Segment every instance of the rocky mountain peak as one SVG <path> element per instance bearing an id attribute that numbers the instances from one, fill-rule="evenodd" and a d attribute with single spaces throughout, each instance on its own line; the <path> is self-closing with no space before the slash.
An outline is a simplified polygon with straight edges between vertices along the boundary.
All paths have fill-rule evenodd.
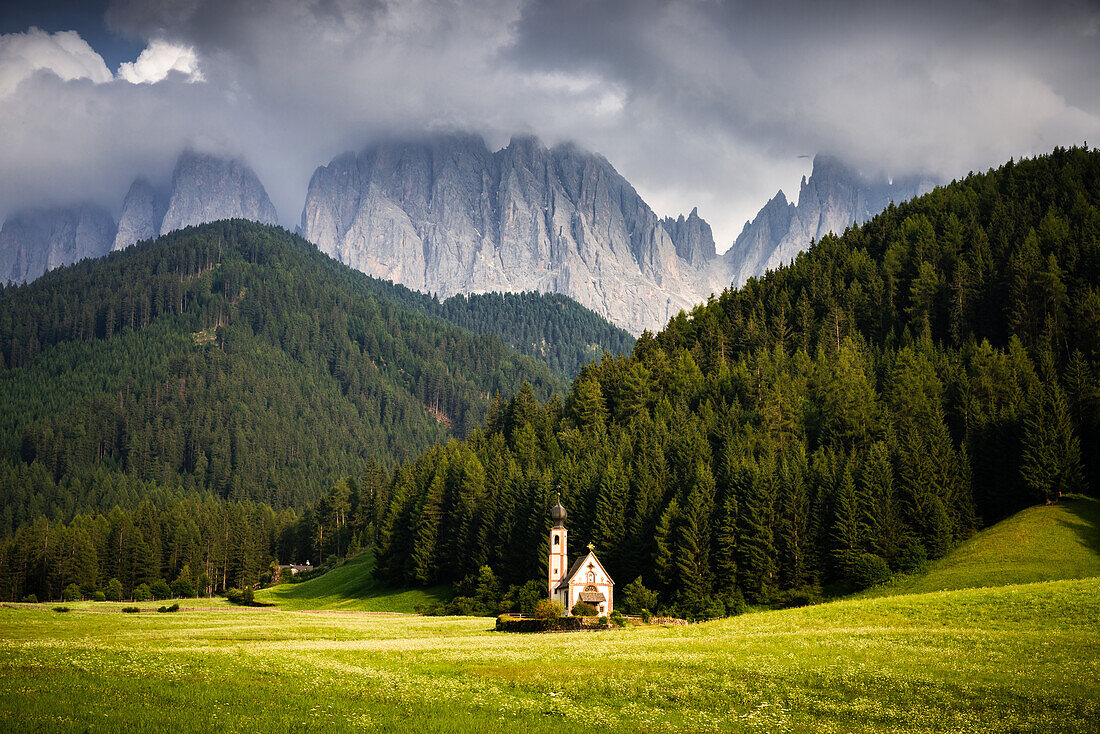
<path id="1" fill-rule="evenodd" d="M 258 177 L 243 161 L 187 150 L 179 156 L 172 178 L 172 190 L 166 213 L 160 227 L 161 234 L 188 226 L 221 219 L 236 218 L 248 219 L 268 224 L 277 224 L 276 211 Z"/>
<path id="2" fill-rule="evenodd" d="M 138 177 L 132 184 L 124 200 L 122 212 L 119 219 L 118 228 L 111 250 L 120 250 L 142 240 L 153 239 L 158 235 L 168 207 L 168 197 L 166 193 L 156 188 L 145 177 Z"/>
<path id="3" fill-rule="evenodd" d="M 110 251 L 116 231 L 114 220 L 104 208 L 92 204 L 80 204 L 69 207 L 33 208 L 20 211 L 8 217 L 0 230 L 0 282 L 24 283 L 33 280 L 49 270 L 87 258 L 103 256 Z"/>
<path id="4" fill-rule="evenodd" d="M 900 202 L 930 191 L 933 184 L 924 178 L 908 178 L 892 181 L 882 176 L 872 177 L 860 173 L 838 158 L 827 155 L 819 155 L 814 158 L 811 176 L 802 177 L 797 205 L 789 203 L 781 190 L 764 206 L 753 221 L 747 223 L 733 245 L 723 258 L 735 285 L 743 284 L 747 279 L 789 262 L 812 242 L 831 232 L 839 234 L 851 225 L 864 223 L 892 202 Z"/>
<path id="5" fill-rule="evenodd" d="M 31 281 L 47 270 L 90 257 L 97 257 L 185 226 L 221 219 L 242 218 L 270 224 L 277 223 L 276 213 L 264 188 L 252 170 L 243 161 L 186 151 L 177 160 L 170 191 L 163 191 L 144 177 L 135 178 L 126 195 L 117 227 L 110 214 L 101 207 L 89 204 L 23 210 L 7 216 L 0 234 L 0 280 Z"/>
<path id="6" fill-rule="evenodd" d="M 301 233 L 324 251 L 363 272 L 444 296 L 462 293 L 533 290 L 565 293 L 632 332 L 661 328 L 679 309 L 690 307 L 699 297 L 701 273 L 678 255 L 677 245 L 656 215 L 606 159 L 567 143 L 549 148 L 532 136 L 514 136 L 506 147 L 492 153 L 478 135 L 447 134 L 418 140 L 380 142 L 357 154 L 345 153 L 315 171 L 303 211 Z M 710 229 L 697 215 L 684 219 L 683 245 L 697 263 L 715 250 Z"/>
<path id="7" fill-rule="evenodd" d="M 697 207 L 694 207 L 686 218 L 682 214 L 676 219 L 668 217 L 662 220 L 662 225 L 671 238 L 678 256 L 692 266 L 703 267 L 716 257 L 716 249 L 711 226 L 699 216 Z"/>

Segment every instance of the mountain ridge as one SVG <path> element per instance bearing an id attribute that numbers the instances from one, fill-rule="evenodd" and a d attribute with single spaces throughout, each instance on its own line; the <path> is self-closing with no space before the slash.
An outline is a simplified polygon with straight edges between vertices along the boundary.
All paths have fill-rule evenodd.
<path id="1" fill-rule="evenodd" d="M 547 147 L 535 136 L 514 136 L 505 147 L 492 152 L 481 137 L 469 132 L 386 139 L 335 157 L 312 174 L 297 230 L 326 254 L 365 273 L 441 297 L 496 292 L 562 293 L 632 333 L 660 330 L 676 314 L 787 261 L 823 235 L 866 220 L 891 201 L 900 201 L 931 187 L 929 180 L 868 177 L 830 156 L 815 156 L 812 174 L 802 179 L 797 206 L 780 190 L 744 228 L 731 247 L 719 256 L 710 225 L 694 207 L 688 215 L 659 217 L 604 156 L 568 142 Z M 179 155 L 169 184 L 156 185 L 139 175 L 126 193 L 117 225 L 105 222 L 109 214 L 96 208 L 97 232 L 115 229 L 113 236 L 78 237 L 73 221 L 90 216 L 86 207 L 55 208 L 45 213 L 16 213 L 5 222 L 9 234 L 0 236 L 0 277 L 22 283 L 55 266 L 102 254 L 193 224 L 233 217 L 274 224 L 278 216 L 262 183 L 244 161 L 187 150 Z"/>
<path id="2" fill-rule="evenodd" d="M 313 173 L 301 219 L 300 233 L 326 253 L 362 271 L 444 296 L 466 293 L 533 290 L 564 293 L 630 331 L 659 327 L 676 311 L 693 306 L 700 288 L 695 283 L 685 289 L 682 283 L 703 278 L 679 258 L 674 243 L 652 210 L 604 158 L 567 143 L 548 148 L 532 137 L 514 137 L 506 147 L 492 153 L 478 135 L 456 134 L 409 140 L 376 143 L 357 153 L 343 153 Z"/>

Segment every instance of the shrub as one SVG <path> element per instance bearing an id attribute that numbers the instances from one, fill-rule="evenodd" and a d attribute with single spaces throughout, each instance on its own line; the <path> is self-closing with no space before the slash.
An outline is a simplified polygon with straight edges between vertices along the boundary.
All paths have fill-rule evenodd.
<path id="1" fill-rule="evenodd" d="M 647 589 L 643 584 L 640 576 L 625 586 L 618 603 L 626 614 L 637 614 L 643 609 L 657 607 L 657 592 Z"/>
<path id="2" fill-rule="evenodd" d="M 121 611 L 124 613 L 136 613 L 140 612 L 140 608 L 135 606 L 126 606 L 128 607 L 123 607 Z"/>
<path id="3" fill-rule="evenodd" d="M 811 586 L 788 590 L 777 596 L 774 601 L 775 605 L 781 608 L 794 608 L 808 606 L 814 604 L 820 603 L 823 599 L 821 590 L 816 587 Z"/>
<path id="4" fill-rule="evenodd" d="M 608 617 L 605 615 L 601 615 L 598 619 L 599 624 L 604 626 L 608 626 L 609 621 Z"/>
<path id="5" fill-rule="evenodd" d="M 66 606 L 57 606 L 53 608 L 53 611 L 61 613 L 66 613 L 70 611 L 70 608 Z"/>
<path id="6" fill-rule="evenodd" d="M 158 613 L 170 613 L 179 611 L 179 603 L 175 603 L 170 606 L 162 606 L 157 609 Z"/>
<path id="7" fill-rule="evenodd" d="M 163 579 L 159 579 L 153 583 L 150 590 L 154 599 L 159 600 L 170 598 L 172 596 L 172 592 L 167 582 Z"/>
<path id="8" fill-rule="evenodd" d="M 722 599 L 709 595 L 702 598 L 694 616 L 696 619 L 705 620 L 718 619 L 726 616 L 726 606 Z"/>
<path id="9" fill-rule="evenodd" d="M 617 626 L 621 628 L 626 627 L 626 620 L 620 611 L 616 609 L 611 613 L 610 617 L 610 621 Z"/>
<path id="10" fill-rule="evenodd" d="M 572 616 L 587 617 L 593 617 L 597 616 L 597 612 L 596 608 L 589 604 L 582 601 L 575 604 L 571 611 Z"/>
<path id="11" fill-rule="evenodd" d="M 182 598 L 190 598 L 195 596 L 195 591 L 193 586 L 189 579 L 181 577 L 172 582 L 171 587 L 171 593 L 173 597 Z"/>
<path id="12" fill-rule="evenodd" d="M 910 538 L 905 544 L 898 555 L 895 559 L 895 565 L 898 570 L 908 573 L 913 573 L 922 572 L 928 567 L 928 556 L 926 548 L 918 539 Z"/>
<path id="13" fill-rule="evenodd" d="M 539 619 L 555 619 L 563 616 L 565 611 L 564 606 L 559 602 L 547 599 L 542 599 L 536 605 L 532 615 Z"/>
<path id="14" fill-rule="evenodd" d="M 688 600 L 681 601 L 675 608 L 675 612 L 672 616 L 682 617 L 694 621 L 704 621 L 719 618 L 726 616 L 726 605 L 720 597 L 707 595 Z"/>
<path id="15" fill-rule="evenodd" d="M 32 593 L 23 597 L 22 602 L 25 603 L 38 603 L 38 600 L 35 594 Z"/>
<path id="16" fill-rule="evenodd" d="M 459 596 L 454 598 L 440 611 L 444 614 L 448 614 L 456 616 L 476 616 L 481 613 L 481 609 L 476 599 L 469 597 Z"/>
<path id="17" fill-rule="evenodd" d="M 81 591 L 78 585 L 73 583 L 66 586 L 61 597 L 63 601 L 71 602 L 81 599 Z"/>
<path id="18" fill-rule="evenodd" d="M 98 602 L 102 602 L 106 601 L 106 594 L 102 591 L 95 591 L 93 595 L 93 601 Z"/>
<path id="19" fill-rule="evenodd" d="M 143 583 L 133 590 L 133 599 L 136 601 L 148 601 L 152 599 L 152 593 L 148 584 Z"/>
<path id="20" fill-rule="evenodd" d="M 643 622 L 647 624 L 651 621 L 653 616 L 651 612 L 647 608 L 643 608 L 640 612 Z"/>
<path id="21" fill-rule="evenodd" d="M 236 605 L 261 607 L 274 606 L 274 604 L 255 601 L 254 596 L 254 592 L 251 586 L 247 586 L 243 589 L 231 588 L 226 591 L 226 597 L 229 602 Z"/>
<path id="22" fill-rule="evenodd" d="M 105 594 L 107 600 L 116 602 L 122 600 L 123 589 L 120 581 L 116 578 L 112 578 L 109 582 L 106 589 Z"/>
<path id="23" fill-rule="evenodd" d="M 879 556 L 868 553 L 859 556 L 853 564 L 851 576 L 853 582 L 861 589 L 869 588 L 887 582 L 892 576 L 886 560 Z"/>
<path id="24" fill-rule="evenodd" d="M 746 603 L 739 588 L 734 587 L 733 589 L 720 596 L 721 602 L 725 608 L 725 612 L 726 616 L 737 616 L 745 612 Z"/>
<path id="25" fill-rule="evenodd" d="M 520 633 L 541 632 L 553 630 L 579 630 L 583 628 L 584 619 L 579 617 L 563 617 L 540 619 L 518 619 L 502 613 L 497 619 L 496 627 L 497 631 Z"/>
<path id="26" fill-rule="evenodd" d="M 535 580 L 530 580 L 515 592 L 515 597 L 517 605 L 521 613 L 528 614 L 533 614 L 541 601 L 543 601 L 546 590 L 546 585 L 542 582 Z"/>

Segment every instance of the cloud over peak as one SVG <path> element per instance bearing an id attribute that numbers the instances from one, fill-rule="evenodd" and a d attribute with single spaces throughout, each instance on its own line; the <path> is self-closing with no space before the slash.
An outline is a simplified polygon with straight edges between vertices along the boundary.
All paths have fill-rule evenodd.
<path id="1" fill-rule="evenodd" d="M 81 196 L 90 181 L 124 190 L 134 174 L 164 175 L 183 146 L 246 157 L 289 222 L 295 221 L 313 167 L 344 150 L 359 149 L 374 139 L 440 130 L 471 130 L 500 146 L 514 133 L 534 133 L 551 144 L 569 139 L 606 156 L 662 216 L 692 209 L 712 223 L 720 251 L 778 187 L 793 195 L 810 162 L 797 155 L 829 151 L 868 172 L 953 176 L 1094 137 L 1100 126 L 1098 11 L 1095 3 L 1076 0 L 947 2 L 728 2 L 719 0 L 277 0 L 114 0 L 105 17 L 111 29 L 145 41 L 147 49 L 112 75 L 80 36 L 33 32 L 0 38 L 0 140 L 0 170 L 20 172 L 0 178 L 0 205 L 12 207 L 45 190 L 57 196 Z"/>

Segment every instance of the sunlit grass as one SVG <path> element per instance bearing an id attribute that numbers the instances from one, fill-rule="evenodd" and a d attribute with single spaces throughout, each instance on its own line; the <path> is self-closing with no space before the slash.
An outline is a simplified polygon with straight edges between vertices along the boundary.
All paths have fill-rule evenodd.
<path id="1" fill-rule="evenodd" d="M 421 589 L 395 590 L 382 586 L 372 577 L 373 555 L 368 551 L 351 558 L 338 567 L 316 578 L 298 584 L 283 584 L 256 592 L 255 597 L 257 601 L 273 603 L 283 610 L 323 610 L 346 611 L 400 612 L 412 613 L 419 604 L 425 606 L 448 597 L 448 589 L 444 587 Z"/>
<path id="2" fill-rule="evenodd" d="M 489 619 L 306 613 L 238 608 L 170 614 L 97 614 L 82 607 L 61 615 L 45 609 L 0 609 L 0 707 L 6 727 L 18 730 L 172 730 L 176 731 L 311 730 L 342 731 L 577 731 L 597 726 L 606 731 L 1091 731 L 1100 714 L 1100 580 L 1092 579 L 839 602 L 795 610 L 756 613 L 725 621 L 687 627 L 570 634 L 514 635 L 491 632 Z"/>
<path id="3" fill-rule="evenodd" d="M 902 577 L 893 582 L 866 592 L 860 596 L 878 596 L 995 586 L 1054 580 L 1095 577 L 1100 576 L 1100 500 L 1074 495 L 1055 505 L 1028 508 L 979 533 L 944 558 L 932 564 L 926 574 Z"/>

